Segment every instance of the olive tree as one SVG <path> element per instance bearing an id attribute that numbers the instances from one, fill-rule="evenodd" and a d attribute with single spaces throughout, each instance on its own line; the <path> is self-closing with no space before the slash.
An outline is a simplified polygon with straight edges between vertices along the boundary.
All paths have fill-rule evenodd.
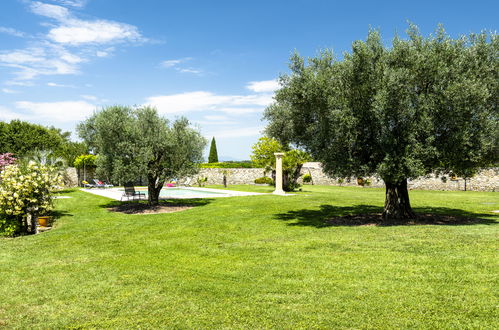
<path id="1" fill-rule="evenodd" d="M 468 176 L 477 169 L 497 161 L 499 140 L 498 114 L 499 86 L 499 41 L 496 34 L 480 33 L 453 39 L 440 27 L 431 37 L 423 37 L 415 26 L 410 26 L 407 40 L 395 36 L 390 47 L 385 47 L 378 31 L 370 30 L 366 41 L 354 41 L 351 53 L 345 53 L 342 59 L 337 59 L 330 49 L 307 61 L 296 53 L 291 58 L 290 73 L 280 77 L 281 88 L 276 92 L 274 104 L 267 108 L 264 116 L 269 122 L 267 133 L 285 143 L 293 143 L 304 148 L 317 160 L 322 162 L 325 172 L 331 176 L 340 178 L 376 175 L 383 179 L 386 187 L 385 205 L 383 215 L 385 219 L 415 217 L 410 205 L 406 180 L 438 172 Z"/>
<path id="2" fill-rule="evenodd" d="M 194 174 L 198 169 L 197 164 L 201 162 L 206 141 L 197 130 L 190 127 L 187 119 L 181 118 L 171 123 L 166 119 L 158 115 L 156 109 L 148 106 L 137 108 L 122 106 L 111 106 L 93 114 L 90 118 L 78 125 L 78 131 L 80 136 L 98 156 L 96 162 L 98 175 L 109 177 L 114 182 L 124 183 L 136 181 L 140 177 L 146 176 L 148 181 L 148 200 L 150 204 L 157 204 L 159 200 L 159 194 L 166 180 Z"/>

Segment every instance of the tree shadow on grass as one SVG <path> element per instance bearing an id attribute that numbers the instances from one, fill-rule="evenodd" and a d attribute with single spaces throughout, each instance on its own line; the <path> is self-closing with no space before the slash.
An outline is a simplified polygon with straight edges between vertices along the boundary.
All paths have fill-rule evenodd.
<path id="1" fill-rule="evenodd" d="M 50 212 L 50 216 L 52 216 L 54 220 L 56 220 L 62 217 L 66 217 L 66 216 L 70 217 L 74 216 L 74 215 L 64 210 L 53 210 Z"/>
<path id="2" fill-rule="evenodd" d="M 193 208 L 207 205 L 211 203 L 214 199 L 164 199 L 159 201 L 159 205 L 149 206 L 146 200 L 134 201 L 110 201 L 107 203 L 99 205 L 99 207 L 108 209 L 110 211 L 115 212 L 119 212 L 127 214 L 146 214 L 167 213 L 171 213 Z"/>
<path id="3" fill-rule="evenodd" d="M 319 209 L 306 209 L 291 211 L 275 215 L 276 220 L 287 221 L 289 226 L 309 226 L 319 228 L 335 226 L 387 226 L 410 225 L 463 225 L 486 224 L 493 225 L 499 223 L 492 219 L 486 219 L 494 215 L 481 213 L 473 213 L 462 210 L 442 207 L 425 207 L 413 208 L 417 215 L 417 219 L 411 219 L 384 221 L 381 216 L 384 208 L 370 205 L 339 206 L 327 205 L 321 205 Z"/>

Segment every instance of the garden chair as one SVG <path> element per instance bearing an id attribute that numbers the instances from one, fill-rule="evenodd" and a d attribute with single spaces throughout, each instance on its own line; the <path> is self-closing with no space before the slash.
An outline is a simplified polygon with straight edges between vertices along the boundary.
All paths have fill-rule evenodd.
<path id="1" fill-rule="evenodd" d="M 124 192 L 120 200 L 122 201 L 125 196 L 129 201 L 130 197 L 131 197 L 134 201 L 136 196 L 139 201 L 143 195 L 144 199 L 145 199 L 146 195 L 144 192 L 136 191 L 133 185 L 131 184 L 125 184 L 124 187 Z"/>

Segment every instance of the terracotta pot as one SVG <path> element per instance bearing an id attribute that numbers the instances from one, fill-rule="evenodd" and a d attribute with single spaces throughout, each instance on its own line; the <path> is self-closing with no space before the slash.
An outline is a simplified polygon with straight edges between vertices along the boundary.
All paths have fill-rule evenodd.
<path id="1" fill-rule="evenodd" d="M 39 226 L 44 227 L 48 227 L 50 223 L 50 216 L 42 216 L 38 217 L 38 222 Z"/>

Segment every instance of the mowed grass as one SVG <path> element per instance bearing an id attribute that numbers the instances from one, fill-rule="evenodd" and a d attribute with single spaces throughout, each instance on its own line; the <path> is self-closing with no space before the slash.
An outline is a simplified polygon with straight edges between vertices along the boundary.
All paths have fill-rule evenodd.
<path id="1" fill-rule="evenodd" d="M 305 186 L 302 192 L 284 197 L 269 195 L 188 201 L 194 208 L 177 213 L 148 215 L 128 215 L 109 212 L 106 208 L 117 203 L 105 198 L 78 191 L 64 192 L 73 198 L 57 200 L 58 219 L 54 229 L 40 235 L 0 240 L 0 326 L 16 328 L 101 328 L 105 327 L 134 328 L 369 328 L 499 328 L 498 311 L 498 216 L 491 211 L 499 209 L 499 193 L 419 191 L 409 192 L 415 211 L 483 218 L 480 223 L 463 225 L 330 226 L 324 221 L 333 216 L 381 211 L 385 191 L 372 188 Z M 230 186 L 229 189 L 270 192 L 270 187 Z"/>

